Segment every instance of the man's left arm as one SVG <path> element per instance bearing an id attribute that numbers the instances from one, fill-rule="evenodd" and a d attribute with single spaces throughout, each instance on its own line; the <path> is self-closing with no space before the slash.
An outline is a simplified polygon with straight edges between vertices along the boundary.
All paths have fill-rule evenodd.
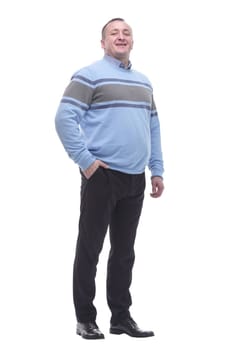
<path id="1" fill-rule="evenodd" d="M 151 118 L 151 122 L 150 126 L 151 132 L 151 154 L 149 162 L 149 168 L 151 172 L 152 177 L 151 175 L 152 191 L 151 195 L 153 198 L 157 198 L 161 196 L 164 189 L 163 177 L 164 167 L 163 157 L 161 143 L 160 124 L 158 116 L 156 111 L 155 109 L 152 113 Z"/>
<path id="2" fill-rule="evenodd" d="M 152 178 L 151 176 L 152 192 L 150 194 L 152 198 L 157 198 L 161 196 L 163 192 L 164 188 L 164 186 L 163 179 L 161 177 L 157 176 L 153 176 Z"/>

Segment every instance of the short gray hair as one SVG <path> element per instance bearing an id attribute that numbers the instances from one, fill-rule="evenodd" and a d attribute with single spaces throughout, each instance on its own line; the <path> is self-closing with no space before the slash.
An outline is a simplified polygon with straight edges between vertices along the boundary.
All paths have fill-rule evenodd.
<path id="1" fill-rule="evenodd" d="M 108 25 L 109 24 L 115 21 L 120 21 L 124 22 L 125 20 L 122 18 L 114 18 L 110 20 L 103 26 L 101 33 L 102 37 L 102 39 L 103 39 L 105 35 L 105 30 Z"/>

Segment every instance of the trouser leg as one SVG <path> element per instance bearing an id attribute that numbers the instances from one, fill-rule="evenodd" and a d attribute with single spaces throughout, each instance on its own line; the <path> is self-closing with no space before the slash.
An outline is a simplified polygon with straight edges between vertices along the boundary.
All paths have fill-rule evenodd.
<path id="1" fill-rule="evenodd" d="M 73 273 L 73 296 L 77 320 L 80 322 L 86 322 L 95 321 L 96 317 L 96 309 L 93 303 L 95 295 L 95 284 L 96 268 L 98 261 L 99 255 L 102 249 L 104 240 L 110 219 L 110 191 L 107 179 L 102 168 L 99 168 L 93 176 L 88 181 L 82 175 L 81 194 L 80 216 L 79 223 L 79 233 L 77 242 Z"/>
<path id="2" fill-rule="evenodd" d="M 110 225 L 110 238 L 111 248 L 108 261 L 107 286 L 107 300 L 112 313 L 111 323 L 116 324 L 121 320 L 129 316 L 129 309 L 132 302 L 131 298 L 130 289 L 132 278 L 132 273 L 135 257 L 134 246 L 136 234 L 143 203 L 144 196 L 145 182 L 144 174 L 136 176 L 132 176 L 130 183 L 131 188 L 128 196 L 118 201 L 112 215 Z"/>

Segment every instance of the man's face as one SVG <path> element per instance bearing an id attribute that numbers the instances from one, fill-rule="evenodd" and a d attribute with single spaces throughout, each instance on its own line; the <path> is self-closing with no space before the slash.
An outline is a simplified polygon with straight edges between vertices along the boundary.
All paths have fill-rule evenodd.
<path id="1" fill-rule="evenodd" d="M 101 41 L 101 45 L 107 55 L 109 55 L 119 60 L 124 61 L 128 61 L 130 52 L 133 46 L 133 42 L 132 31 L 129 25 L 125 22 L 116 20 L 116 21 L 110 23 L 106 28 L 104 37 Z"/>

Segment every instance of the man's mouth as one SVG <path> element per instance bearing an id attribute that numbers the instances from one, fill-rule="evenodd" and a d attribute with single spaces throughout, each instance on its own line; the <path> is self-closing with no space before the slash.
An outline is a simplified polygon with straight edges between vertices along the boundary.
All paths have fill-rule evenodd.
<path id="1" fill-rule="evenodd" d="M 117 43 L 116 46 L 121 47 L 126 47 L 128 45 L 125 43 Z"/>

